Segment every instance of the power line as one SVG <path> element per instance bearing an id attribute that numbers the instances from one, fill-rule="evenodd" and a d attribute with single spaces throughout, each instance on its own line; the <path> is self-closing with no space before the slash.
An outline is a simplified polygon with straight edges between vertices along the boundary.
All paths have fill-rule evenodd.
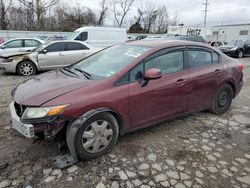
<path id="1" fill-rule="evenodd" d="M 205 8 L 204 13 L 205 11 L 204 18 L 204 27 L 206 27 L 207 19 L 208 5 L 209 5 L 208 0 L 206 0 L 206 2 L 202 4 L 206 7 Z"/>

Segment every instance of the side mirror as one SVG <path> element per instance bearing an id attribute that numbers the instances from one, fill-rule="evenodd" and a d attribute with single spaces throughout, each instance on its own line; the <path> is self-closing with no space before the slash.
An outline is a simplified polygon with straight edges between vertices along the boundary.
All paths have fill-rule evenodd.
<path id="1" fill-rule="evenodd" d="M 6 48 L 4 44 L 3 46 L 2 44 L 1 49 L 5 49 Z"/>
<path id="2" fill-rule="evenodd" d="M 162 77 L 162 71 L 160 69 L 156 68 L 150 68 L 152 69 L 148 69 L 145 73 L 143 78 L 145 79 L 143 80 L 153 80 L 158 79 Z"/>
<path id="3" fill-rule="evenodd" d="M 47 52 L 47 50 L 45 49 L 41 51 L 43 52 L 41 53 L 46 54 Z"/>
<path id="4" fill-rule="evenodd" d="M 141 87 L 143 87 L 147 86 L 147 85 L 149 81 L 150 80 L 154 80 L 158 79 L 162 77 L 162 71 L 160 69 L 156 68 L 150 68 L 152 69 L 148 69 L 145 73 L 143 77 L 143 79 L 141 83 Z"/>

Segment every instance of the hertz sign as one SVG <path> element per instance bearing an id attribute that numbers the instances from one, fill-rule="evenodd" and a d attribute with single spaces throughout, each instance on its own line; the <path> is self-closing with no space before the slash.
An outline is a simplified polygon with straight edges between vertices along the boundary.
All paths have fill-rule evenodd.
<path id="1" fill-rule="evenodd" d="M 201 33 L 201 29 L 195 28 L 197 29 L 188 28 L 187 31 L 186 35 L 200 35 Z"/>

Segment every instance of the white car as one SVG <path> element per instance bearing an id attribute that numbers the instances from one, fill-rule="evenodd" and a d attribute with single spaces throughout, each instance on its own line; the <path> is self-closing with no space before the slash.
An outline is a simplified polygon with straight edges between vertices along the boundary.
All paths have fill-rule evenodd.
<path id="1" fill-rule="evenodd" d="M 0 55 L 2 55 L 17 52 L 22 52 L 31 50 L 35 48 L 41 44 L 45 43 L 46 41 L 40 39 L 34 38 L 14 38 L 16 39 L 11 39 L 6 42 L 2 43 L 0 46 Z"/>
<path id="2" fill-rule="evenodd" d="M 20 75 L 27 76 L 35 74 L 38 71 L 55 69 L 64 67 L 74 63 L 102 49 L 103 48 L 97 48 L 84 42 L 72 40 L 62 40 L 60 41 L 50 41 L 44 44 L 42 44 L 35 49 L 30 52 L 18 52 L 10 54 L 4 56 L 0 56 L 0 70 L 6 72 L 10 72 L 14 73 L 16 72 Z"/>

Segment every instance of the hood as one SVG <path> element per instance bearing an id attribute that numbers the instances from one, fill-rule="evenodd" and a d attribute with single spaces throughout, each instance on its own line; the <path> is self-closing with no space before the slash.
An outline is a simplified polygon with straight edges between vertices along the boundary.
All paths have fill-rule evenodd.
<path id="1" fill-rule="evenodd" d="M 235 47 L 239 47 L 238 46 L 232 45 L 223 45 L 218 47 L 219 49 L 223 48 L 226 49 L 230 49 Z"/>
<path id="2" fill-rule="evenodd" d="M 55 98 L 72 91 L 80 88 L 85 87 L 90 84 L 93 80 L 78 79 L 78 78 L 68 76 L 64 74 L 59 70 L 57 71 L 51 71 L 40 75 L 31 79 L 27 80 L 20 84 L 14 89 L 12 94 L 15 102 L 19 104 L 30 106 L 40 106 L 45 103 Z"/>
<path id="3" fill-rule="evenodd" d="M 6 53 L 2 53 L 0 56 L 2 58 L 6 58 L 18 56 L 26 55 L 32 53 L 30 51 L 26 51 L 24 52 L 20 52 Z"/>

